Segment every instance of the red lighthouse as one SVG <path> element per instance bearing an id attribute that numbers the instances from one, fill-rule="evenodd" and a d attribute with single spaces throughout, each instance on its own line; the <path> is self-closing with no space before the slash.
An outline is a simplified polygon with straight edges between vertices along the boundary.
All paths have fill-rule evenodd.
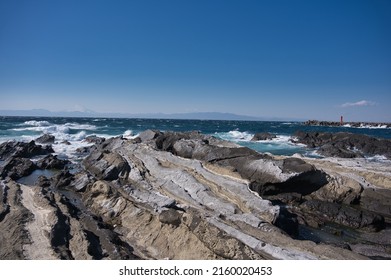
<path id="1" fill-rule="evenodd" d="M 340 119 L 340 125 L 343 125 L 343 116 L 341 116 Z"/>

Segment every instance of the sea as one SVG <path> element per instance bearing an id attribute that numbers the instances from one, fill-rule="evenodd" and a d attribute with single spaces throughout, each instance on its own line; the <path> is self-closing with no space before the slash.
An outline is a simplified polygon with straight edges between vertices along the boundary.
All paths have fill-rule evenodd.
<path id="1" fill-rule="evenodd" d="M 242 146 L 248 147 L 259 152 L 290 156 L 298 153 L 307 157 L 321 157 L 315 149 L 311 149 L 301 144 L 296 144 L 291 141 L 297 131 L 339 132 L 340 131 L 363 134 L 375 137 L 391 139 L 391 129 L 380 127 L 362 127 L 358 128 L 346 127 L 308 126 L 301 122 L 250 121 L 218 120 L 193 120 L 163 119 L 87 118 L 49 117 L 16 117 L 0 116 L 0 143 L 13 140 L 20 141 L 31 141 L 44 134 L 50 134 L 56 137 L 53 148 L 59 157 L 77 161 L 80 154 L 76 152 L 77 149 L 92 144 L 85 141 L 85 137 L 93 135 L 107 138 L 121 136 L 127 138 L 135 138 L 141 132 L 148 129 L 164 131 L 196 131 L 236 143 Z M 257 132 L 268 132 L 277 135 L 276 139 L 264 141 L 250 141 Z M 374 156 L 368 160 L 386 160 L 380 156 Z"/>

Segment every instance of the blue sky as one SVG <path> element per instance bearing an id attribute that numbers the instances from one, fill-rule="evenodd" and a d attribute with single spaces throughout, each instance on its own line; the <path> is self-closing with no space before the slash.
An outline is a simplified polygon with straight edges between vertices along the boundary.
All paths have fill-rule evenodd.
<path id="1" fill-rule="evenodd" d="M 148 113 L 225 112 L 248 115 L 287 118 L 338 120 L 341 114 L 348 120 L 377 121 L 391 121 L 391 10 L 391 1 L 384 0 L 324 1 L 244 1 L 215 0 L 179 1 L 53 1 L 28 1 L 0 0 L 0 109 L 28 109 L 41 108 L 53 111 L 91 110 L 99 112 Z"/>

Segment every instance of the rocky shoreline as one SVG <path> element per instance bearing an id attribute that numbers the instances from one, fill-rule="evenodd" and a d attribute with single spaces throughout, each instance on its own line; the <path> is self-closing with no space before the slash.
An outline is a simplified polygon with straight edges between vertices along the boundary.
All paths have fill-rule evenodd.
<path id="1" fill-rule="evenodd" d="M 299 131 L 295 133 L 295 139 L 291 142 L 304 144 L 308 147 L 317 149 L 317 153 L 327 157 L 354 158 L 362 158 L 370 156 L 381 156 L 391 160 L 391 139 L 380 139 L 361 134 L 356 134 L 344 132 L 333 133 L 325 132 L 307 132 Z"/>
<path id="2" fill-rule="evenodd" d="M 117 138 L 104 139 L 96 137 L 88 139 L 95 144 L 78 151 L 84 159 L 79 163 L 72 163 L 54 155 L 50 145 L 51 136 L 39 140 L 48 144 L 9 142 L 0 144 L 0 259 L 369 259 L 391 259 L 391 166 L 369 162 L 362 158 L 348 159 L 309 159 L 298 156 L 286 157 L 262 154 L 238 145 L 196 132 L 165 132 L 146 130 L 135 139 Z"/>
<path id="3" fill-rule="evenodd" d="M 304 125 L 311 126 L 319 126 L 340 127 L 344 127 L 363 128 L 391 128 L 391 123 L 381 122 L 346 122 L 326 121 L 313 120 L 309 120 L 305 122 L 304 121 Z"/>

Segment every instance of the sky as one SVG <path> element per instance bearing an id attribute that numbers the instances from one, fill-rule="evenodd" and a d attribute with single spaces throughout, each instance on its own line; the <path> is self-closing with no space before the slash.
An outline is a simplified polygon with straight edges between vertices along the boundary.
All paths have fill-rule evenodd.
<path id="1" fill-rule="evenodd" d="M 263 117 L 339 120 L 341 114 L 348 121 L 391 121 L 391 1 L 385 0 L 322 1 L 304 0 L 258 0 L 216 0 L 176 1 L 126 0 L 44 1 L 0 0 L 0 110 L 46 109 L 53 111 L 92 111 L 106 113 L 171 113 L 220 112 Z"/>

